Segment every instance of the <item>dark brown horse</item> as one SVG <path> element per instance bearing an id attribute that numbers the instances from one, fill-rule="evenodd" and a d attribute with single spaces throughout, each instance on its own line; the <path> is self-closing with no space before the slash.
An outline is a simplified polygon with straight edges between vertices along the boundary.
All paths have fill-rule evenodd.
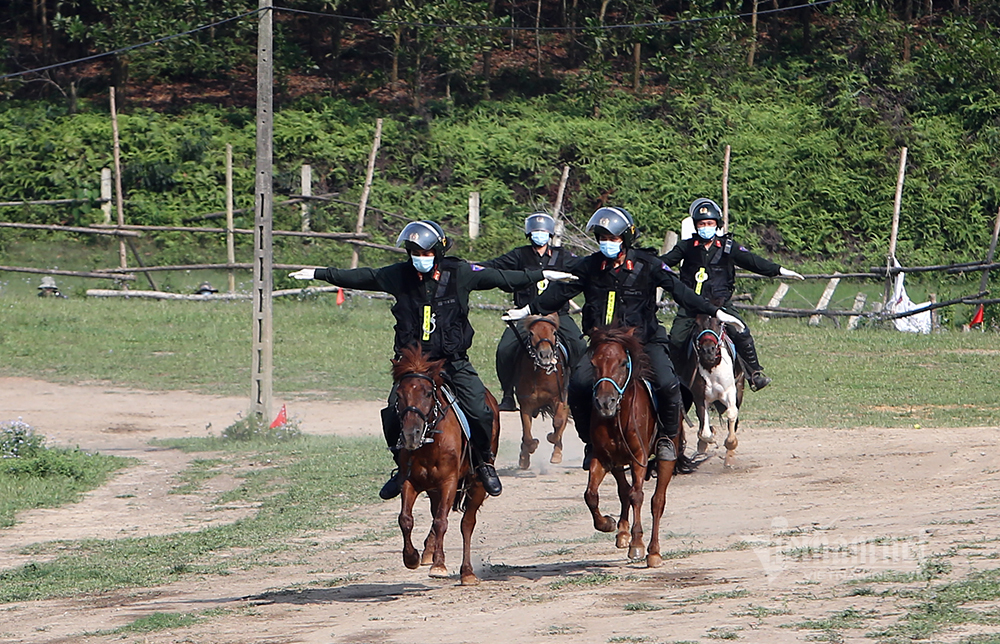
<path id="1" fill-rule="evenodd" d="M 706 454 L 708 446 L 717 442 L 711 426 L 710 412 L 713 408 L 725 423 L 728 432 L 723 444 L 726 449 L 724 467 L 733 467 L 735 450 L 738 445 L 739 410 L 743 399 L 745 383 L 745 373 L 725 332 L 725 327 L 715 316 L 696 315 L 689 351 L 677 369 L 682 382 L 689 390 L 699 420 L 698 443 L 698 455 Z"/>
<path id="2" fill-rule="evenodd" d="M 530 459 L 540 442 L 531 436 L 532 421 L 541 413 L 551 415 L 553 421 L 553 431 L 545 438 L 554 445 L 550 463 L 557 464 L 562 462 L 562 439 L 569 414 L 567 399 L 568 372 L 563 350 L 558 344 L 559 313 L 555 312 L 546 316 L 529 316 L 515 329 L 526 349 L 520 357 L 516 371 L 515 391 L 518 401 L 522 427 L 522 438 L 519 461 L 519 467 L 527 470 L 530 466 Z"/>
<path id="3" fill-rule="evenodd" d="M 621 508 L 616 545 L 619 549 L 627 547 L 629 559 L 639 559 L 643 552 L 643 534 L 640 517 L 644 495 L 643 491 L 650 455 L 655 448 L 657 417 L 650 393 L 642 379 L 648 371 L 647 358 L 633 328 L 624 329 L 613 327 L 591 332 L 590 351 L 595 380 L 590 435 L 593 452 L 585 500 L 592 513 L 595 529 L 605 532 L 615 531 L 616 523 L 610 516 L 602 515 L 598 506 L 598 489 L 609 470 L 617 481 Z M 646 556 L 647 567 L 656 567 L 662 564 L 659 543 L 660 522 L 665 507 L 667 487 L 677 465 L 684 460 L 684 445 L 683 432 L 678 430 L 675 445 L 678 461 L 657 462 L 656 467 L 656 486 L 652 500 L 652 531 Z M 626 481 L 625 466 L 631 470 L 632 483 Z M 634 523 L 629 531 L 630 510 Z"/>
<path id="4" fill-rule="evenodd" d="M 399 358 L 393 361 L 393 377 L 396 384 L 397 409 L 402 429 L 400 460 L 400 471 L 403 477 L 399 523 L 403 536 L 403 562 L 411 570 L 430 563 L 430 576 L 440 578 L 449 577 L 445 564 L 444 541 L 448 523 L 448 516 L 461 492 L 465 496 L 464 513 L 461 525 L 463 538 L 463 560 L 460 573 L 463 586 L 479 583 L 471 563 L 471 544 L 478 511 L 487 494 L 471 467 L 471 452 L 457 416 L 453 401 L 443 388 L 444 360 L 431 361 L 425 358 L 418 347 L 404 349 Z M 421 556 L 412 544 L 411 537 L 414 522 L 412 512 L 414 502 L 421 492 L 427 492 L 431 504 L 432 524 Z M 494 397 L 487 391 L 487 402 L 494 414 L 492 449 L 496 454 L 499 438 L 499 414 Z"/>

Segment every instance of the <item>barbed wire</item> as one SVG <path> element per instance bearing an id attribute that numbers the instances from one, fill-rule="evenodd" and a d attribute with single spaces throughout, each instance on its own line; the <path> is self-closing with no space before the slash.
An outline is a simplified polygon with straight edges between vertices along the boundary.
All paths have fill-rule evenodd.
<path id="1" fill-rule="evenodd" d="M 386 24 L 407 27 L 424 28 L 503 31 L 556 32 L 607 31 L 619 29 L 653 28 L 712 21 L 745 18 L 754 13 L 744 13 L 629 24 L 570 27 L 547 27 L 491 25 L 483 24 L 464 25 L 452 23 L 427 23 L 379 19 L 309 11 L 278 6 L 271 6 L 270 10 L 287 13 L 329 18 L 368 24 Z M 0 75 L 0 81 L 91 61 L 162 43 L 249 17 L 260 12 L 269 10 L 268 8 L 258 8 L 235 16 L 173 34 L 109 51 L 80 58 L 16 72 Z M 818 0 L 813 2 L 787 7 L 757 11 L 756 16 L 791 11 L 831 4 L 841 0 Z"/>

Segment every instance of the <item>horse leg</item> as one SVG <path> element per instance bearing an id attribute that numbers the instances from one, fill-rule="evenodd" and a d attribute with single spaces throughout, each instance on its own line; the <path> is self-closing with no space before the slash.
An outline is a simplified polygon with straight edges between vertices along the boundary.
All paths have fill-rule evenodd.
<path id="1" fill-rule="evenodd" d="M 634 519 L 631 532 L 631 540 L 628 553 L 628 559 L 633 560 L 642 558 L 645 547 L 643 541 L 643 532 L 641 524 L 641 510 L 644 498 L 643 486 L 647 467 L 633 461 L 631 468 L 633 481 L 629 493 L 629 499 Z"/>
<path id="2" fill-rule="evenodd" d="M 432 494 L 428 493 L 431 498 L 431 507 L 433 519 L 432 529 L 434 533 L 434 548 L 431 569 L 428 576 L 435 578 L 448 578 L 449 574 L 445 563 L 444 544 L 448 523 L 448 516 L 453 503 L 457 488 L 457 481 L 448 480 Z"/>
<path id="3" fill-rule="evenodd" d="M 519 460 L 519 469 L 528 469 L 530 466 L 530 457 L 535 451 L 539 443 L 538 439 L 533 439 L 531 431 L 532 425 L 532 415 L 522 400 L 519 404 L 522 429 L 522 439 Z"/>
<path id="4" fill-rule="evenodd" d="M 568 419 L 569 412 L 568 403 L 561 401 L 556 404 L 555 411 L 553 415 L 553 431 L 547 435 L 547 441 L 554 445 L 552 454 L 550 459 L 550 463 L 555 464 L 561 463 L 563 458 L 563 446 L 562 439 Z"/>
<path id="5" fill-rule="evenodd" d="M 616 525 L 614 521 L 610 516 L 602 515 L 599 509 L 599 499 L 598 490 L 600 485 L 607 473 L 604 467 L 597 458 L 592 458 L 589 473 L 588 484 L 584 494 L 584 500 L 592 514 L 595 529 L 602 532 L 611 532 L 615 530 Z"/>
<path id="6" fill-rule="evenodd" d="M 621 508 L 620 517 L 617 527 L 618 531 L 616 537 L 616 547 L 621 549 L 628 547 L 631 541 L 629 534 L 629 530 L 630 524 L 629 520 L 630 500 L 630 486 L 625 476 L 624 469 L 613 469 L 612 474 L 616 481 Z"/>
<path id="7" fill-rule="evenodd" d="M 414 523 L 413 521 L 412 508 L 418 494 L 409 481 L 404 481 L 401 493 L 401 510 L 398 521 L 403 537 L 403 561 L 405 566 L 410 569 L 417 569 L 420 564 L 420 557 L 411 540 L 411 536 Z"/>
<path id="8" fill-rule="evenodd" d="M 717 442 L 713 434 L 710 422 L 709 404 L 703 400 L 695 402 L 695 406 L 699 421 L 699 428 L 697 454 L 705 454 L 709 445 Z"/>
<path id="9" fill-rule="evenodd" d="M 480 581 L 475 574 L 471 561 L 471 546 L 473 532 L 476 524 L 478 511 L 486 496 L 484 488 L 480 485 L 476 485 L 470 490 L 466 509 L 461 524 L 463 539 L 463 560 L 460 573 L 461 577 L 461 585 L 477 585 Z"/>
<path id="10" fill-rule="evenodd" d="M 667 488 L 673 474 L 674 462 L 662 462 L 657 464 L 657 472 L 656 487 L 651 501 L 652 523 L 650 540 L 646 556 L 647 567 L 653 568 L 658 567 L 662 564 L 659 539 L 661 520 L 665 508 Z"/>
<path id="11" fill-rule="evenodd" d="M 728 428 L 728 435 L 724 442 L 724 446 L 727 450 L 725 458 L 724 466 L 729 468 L 734 467 L 735 450 L 738 445 L 738 439 L 736 434 L 736 430 L 738 419 L 738 409 L 734 403 L 728 407 L 724 415 Z"/>
<path id="12" fill-rule="evenodd" d="M 436 537 L 435 528 L 433 521 L 424 542 L 424 546 L 421 557 L 420 566 L 427 566 L 433 563 L 434 552 L 436 548 Z M 432 517 L 434 516 L 435 498 L 440 492 L 437 490 L 427 490 L 428 497 L 431 501 Z"/>

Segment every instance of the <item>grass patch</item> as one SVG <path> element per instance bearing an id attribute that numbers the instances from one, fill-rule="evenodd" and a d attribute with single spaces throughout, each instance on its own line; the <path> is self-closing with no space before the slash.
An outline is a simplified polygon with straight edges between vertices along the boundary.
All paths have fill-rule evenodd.
<path id="1" fill-rule="evenodd" d="M 0 461 L 0 527 L 7 527 L 15 524 L 17 512 L 37 508 L 52 508 L 77 501 L 81 494 L 101 486 L 112 473 L 136 461 L 130 459 L 87 452 L 77 449 L 43 447 L 44 438 L 30 432 L 24 441 L 5 441 L 5 455 Z"/>
<path id="2" fill-rule="evenodd" d="M 618 580 L 618 576 L 607 573 L 597 572 L 564 579 L 550 583 L 549 587 L 554 590 L 569 587 L 590 587 L 595 586 L 608 585 Z"/>
<path id="3" fill-rule="evenodd" d="M 169 494 L 191 494 L 197 492 L 204 482 L 218 475 L 221 471 L 222 459 L 195 459 L 189 462 L 185 470 L 174 476 L 179 484 L 170 490 Z"/>
<path id="4" fill-rule="evenodd" d="M 636 602 L 634 603 L 629 603 L 624 606 L 624 610 L 632 612 L 650 612 L 663 610 L 663 607 L 645 602 Z"/>
<path id="5" fill-rule="evenodd" d="M 0 602 L 25 601 L 108 591 L 113 589 L 157 586 L 191 574 L 224 575 L 235 569 L 246 569 L 266 565 L 282 565 L 299 557 L 293 550 L 309 547 L 292 543 L 290 538 L 329 528 L 353 518 L 337 516 L 356 504 L 378 504 L 377 494 L 388 460 L 379 439 L 308 437 L 278 444 L 221 442 L 217 439 L 179 439 L 163 443 L 184 444 L 190 451 L 202 446 L 213 451 L 222 451 L 221 461 L 235 463 L 271 461 L 271 465 L 246 471 L 242 485 L 219 499 L 218 503 L 238 502 L 259 507 L 255 515 L 228 525 L 216 526 L 195 532 L 111 540 L 90 540 L 37 544 L 25 550 L 25 554 L 58 555 L 54 560 L 29 563 L 0 573 Z"/>
<path id="6" fill-rule="evenodd" d="M 865 619 L 870 619 L 877 616 L 876 611 L 861 611 L 852 607 L 833 614 L 827 618 L 819 620 L 806 620 L 795 625 L 797 628 L 827 631 L 861 628 Z"/>
<path id="7" fill-rule="evenodd" d="M 635 636 L 628 635 L 624 636 L 613 636 L 608 639 L 607 642 L 611 643 L 626 642 L 648 642 L 653 640 L 648 636 Z"/>
<path id="8" fill-rule="evenodd" d="M 136 620 L 127 625 L 112 630 L 95 633 L 97 635 L 107 635 L 133 633 L 147 633 L 171 629 L 188 627 L 203 621 L 204 617 L 198 614 L 186 613 L 166 613 L 156 612 Z"/>
<path id="9" fill-rule="evenodd" d="M 722 599 L 733 599 L 745 597 L 750 594 L 748 590 L 739 588 L 729 591 L 707 592 L 685 601 L 684 604 L 707 604 Z"/>
<path id="10" fill-rule="evenodd" d="M 751 604 L 747 607 L 731 613 L 735 617 L 755 617 L 758 619 L 763 619 L 767 617 L 783 615 L 787 615 L 792 612 L 786 608 L 770 608 L 763 606 L 759 606 Z"/>
<path id="11" fill-rule="evenodd" d="M 790 319 L 772 319 L 767 325 L 751 323 L 760 349 L 774 378 L 799 386 L 770 389 L 766 396 L 747 397 L 744 410 L 759 426 L 794 427 L 905 427 L 920 423 L 925 427 L 1000 426 L 1000 407 L 991 370 L 981 368 L 985 357 L 1000 351 L 1000 333 L 944 333 L 922 336 L 865 328 L 850 332 Z M 5 327 L 0 335 L 0 374 L 35 377 L 61 382 L 96 380 L 146 389 L 186 389 L 215 394 L 243 395 L 249 378 L 249 302 L 162 302 L 74 298 L 55 301 L 24 294 L 4 294 L 0 302 Z M 338 307 L 333 296 L 299 300 L 281 299 L 275 301 L 274 385 L 276 393 L 313 395 L 346 399 L 380 399 L 388 392 L 393 322 L 388 302 L 357 297 Z M 472 310 L 471 319 L 477 335 L 469 356 L 490 388 L 498 386 L 492 369 L 495 347 L 505 327 L 495 311 Z M 473 302 L 504 303 L 503 293 L 474 294 Z M 757 299 L 767 299 L 771 291 L 763 289 Z"/>

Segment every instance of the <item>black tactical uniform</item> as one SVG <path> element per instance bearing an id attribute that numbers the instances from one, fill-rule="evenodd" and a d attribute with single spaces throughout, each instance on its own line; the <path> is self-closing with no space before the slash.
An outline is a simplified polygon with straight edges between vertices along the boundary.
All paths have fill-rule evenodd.
<path id="1" fill-rule="evenodd" d="M 754 254 L 745 247 L 735 242 L 731 234 L 705 240 L 697 235 L 681 242 L 660 258 L 666 265 L 672 267 L 681 264 L 680 277 L 683 282 L 704 298 L 723 307 L 726 311 L 734 315 L 734 309 L 730 306 L 735 287 L 736 266 L 752 272 L 770 277 L 777 277 L 782 266 Z M 744 321 L 745 330 L 739 333 L 729 328 L 728 333 L 749 371 L 749 382 L 754 391 L 765 386 L 771 381 L 763 373 L 751 334 Z M 674 319 L 670 333 L 670 343 L 675 356 L 683 356 L 687 351 L 697 312 L 682 306 Z M 716 204 L 709 199 L 699 199 L 692 204 L 692 210 L 697 210 L 700 205 L 706 207 L 707 213 L 692 213 L 695 220 L 710 218 L 722 221 Z"/>
<path id="2" fill-rule="evenodd" d="M 491 450 L 493 413 L 486 402 L 485 387 L 466 355 L 475 334 L 468 319 L 470 291 L 497 288 L 510 292 L 542 280 L 542 271 L 503 271 L 472 264 L 458 258 L 441 256 L 435 258 L 432 270 L 422 274 L 409 261 L 378 268 L 343 269 L 329 268 L 316 270 L 315 278 L 343 287 L 386 292 L 397 298 L 391 312 L 396 319 L 394 349 L 398 356 L 401 348 L 418 344 L 431 359 L 446 359 L 446 376 L 469 422 L 474 456 L 482 461 L 476 468 L 491 494 L 500 494 L 500 484 L 491 464 L 494 457 Z M 393 387 L 386 408 L 382 411 L 383 429 L 388 446 L 395 451 L 401 430 L 396 410 L 396 393 Z M 393 476 L 382 490 L 382 498 L 391 498 L 399 493 L 397 477 Z M 440 232 L 440 227 L 430 222 L 414 222 L 407 226 L 400 238 L 400 246 L 411 225 L 422 224 Z M 488 466 L 486 473 L 482 472 L 483 464 Z M 491 491 L 490 477 L 496 489 Z"/>
<path id="3" fill-rule="evenodd" d="M 565 248 L 546 246 L 543 254 L 538 252 L 539 248 L 533 245 L 526 245 L 515 249 L 497 258 L 483 262 L 483 266 L 504 270 L 530 270 L 545 269 L 569 271 L 579 259 Z M 518 358 L 523 350 L 523 344 L 509 326 L 504 332 L 496 349 L 496 370 L 503 392 L 503 399 L 512 401 Z M 569 314 L 569 305 L 567 303 L 558 310 L 560 315 L 558 335 L 568 354 L 567 364 L 574 365 L 586 351 L 586 343 L 576 322 Z M 543 279 L 513 293 L 514 308 L 521 308 L 534 302 L 546 289 L 549 281 Z"/>
<path id="4" fill-rule="evenodd" d="M 657 455 L 664 460 L 674 460 L 673 443 L 662 438 L 674 438 L 679 427 L 681 403 L 680 386 L 669 356 L 667 335 L 656 316 L 656 288 L 662 288 L 687 309 L 713 315 L 719 310 L 692 291 L 650 251 L 627 249 L 620 265 L 615 266 L 616 260 L 598 252 L 580 260 L 570 271 L 580 278 L 577 282 L 551 285 L 530 307 L 532 313 L 546 314 L 560 309 L 568 300 L 582 292 L 586 298 L 583 308 L 583 327 L 588 333 L 593 329 L 616 325 L 635 328 L 652 368 L 653 387 L 657 398 L 661 437 L 657 446 Z M 575 366 L 569 385 L 568 400 L 578 434 L 588 445 L 592 406 L 594 375 L 589 356 L 585 355 Z M 624 239 L 626 248 L 634 236 L 634 224 L 626 210 L 615 208 L 600 208 L 588 223 L 588 230 L 607 231 Z M 618 218 L 625 220 L 631 232 L 623 231 Z"/>

